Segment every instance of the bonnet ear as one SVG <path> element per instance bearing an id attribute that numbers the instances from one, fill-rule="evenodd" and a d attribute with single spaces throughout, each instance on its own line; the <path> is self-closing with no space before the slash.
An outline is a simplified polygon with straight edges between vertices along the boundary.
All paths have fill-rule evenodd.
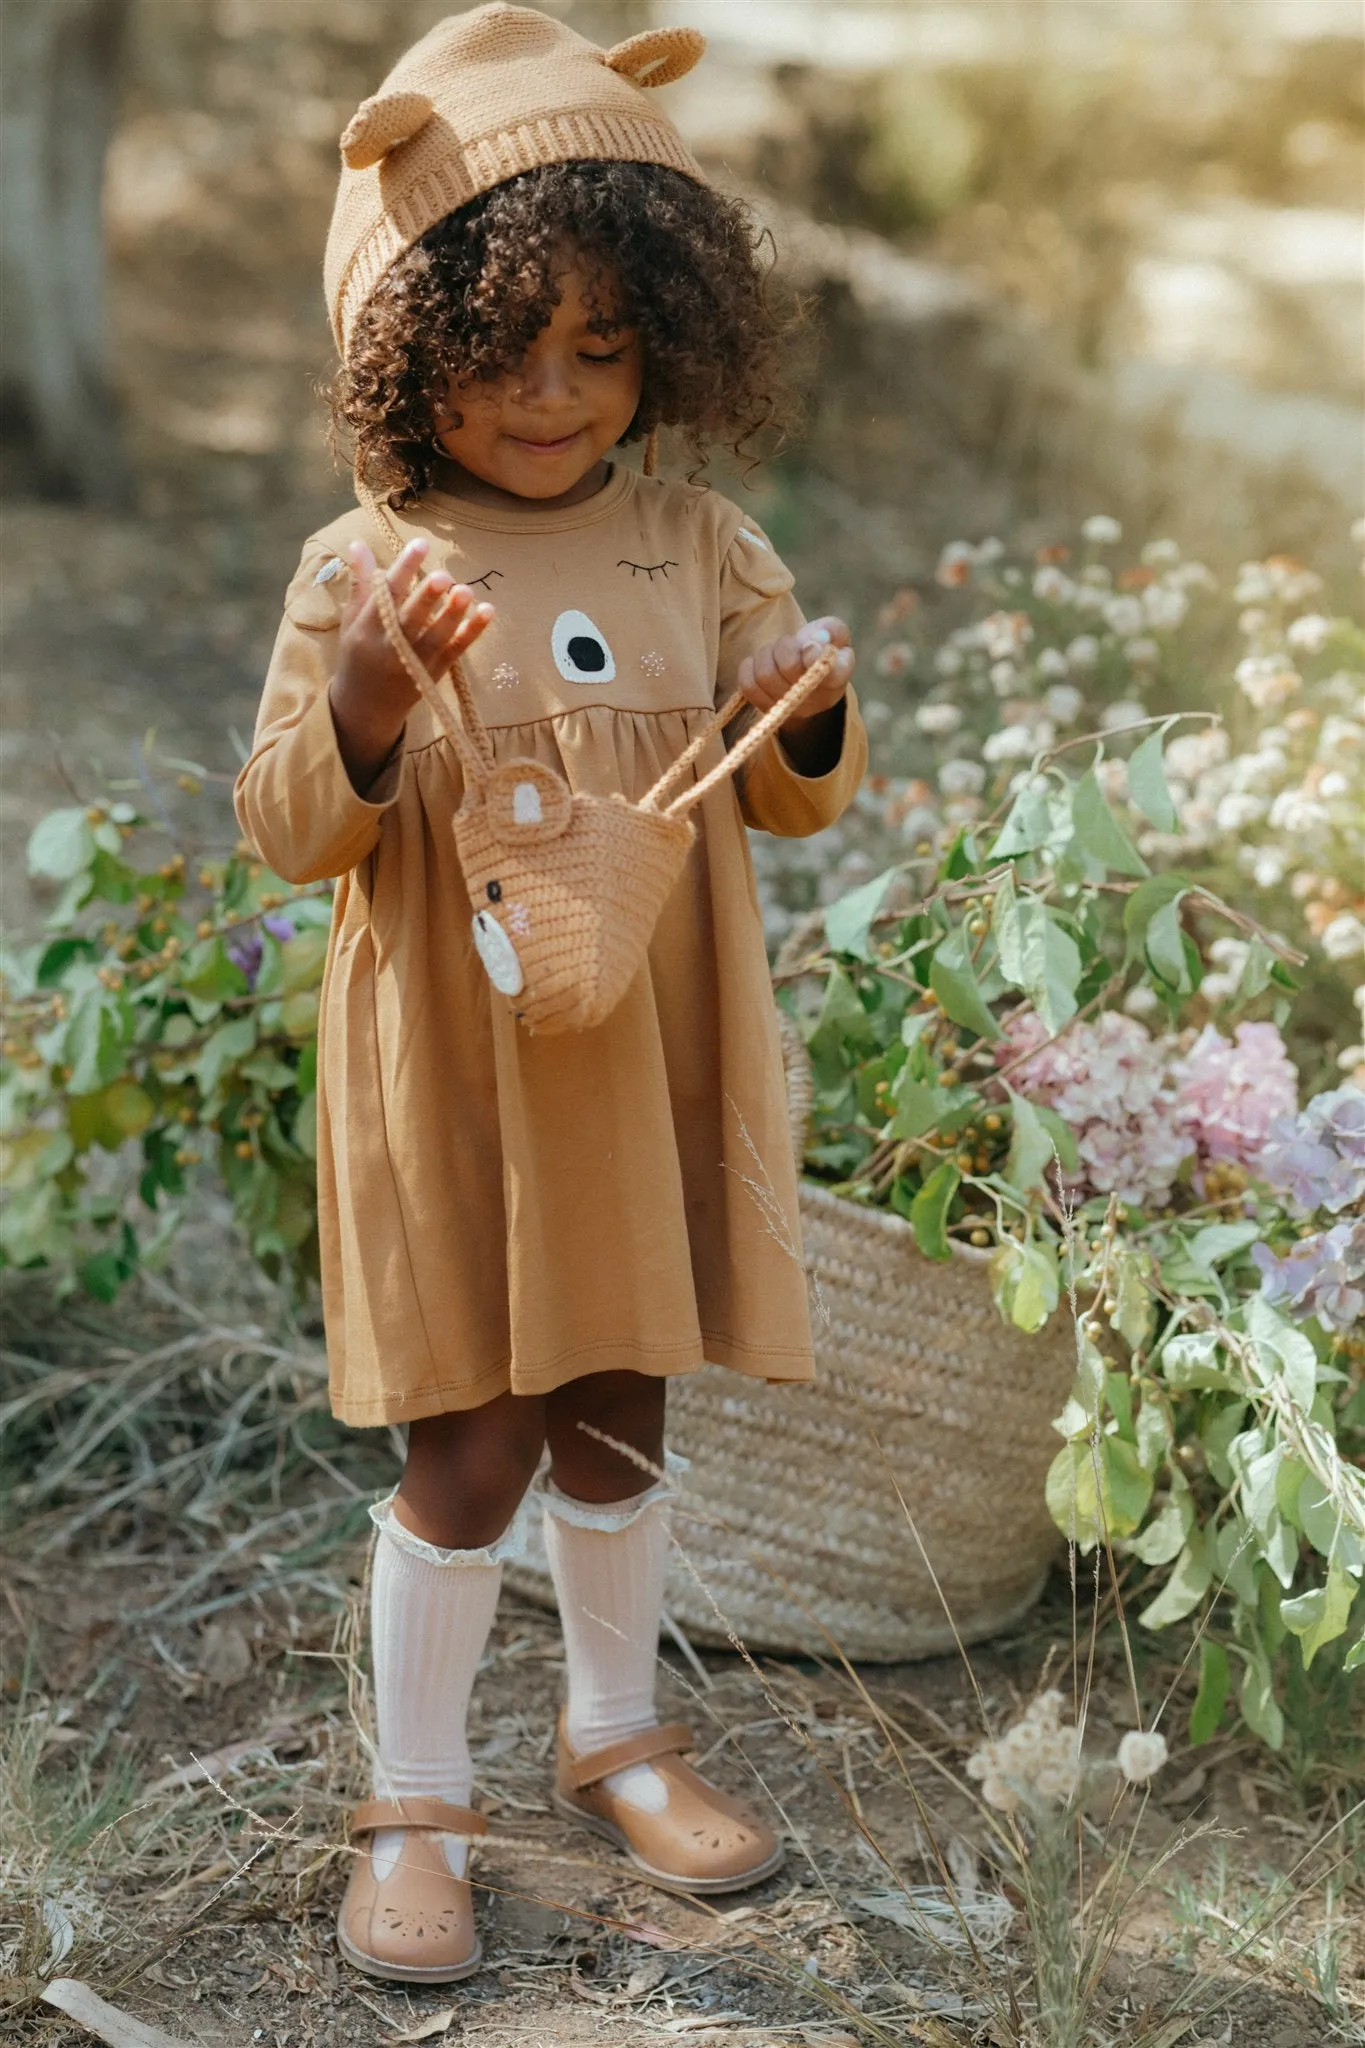
<path id="1" fill-rule="evenodd" d="M 366 100 L 359 107 L 341 136 L 340 147 L 344 161 L 352 170 L 362 170 L 379 162 L 394 148 L 416 135 L 432 116 L 433 104 L 428 96 L 419 92 L 399 92 Z"/>
<path id="2" fill-rule="evenodd" d="M 642 87 L 660 86 L 676 81 L 692 70 L 706 50 L 706 39 L 698 30 L 686 27 L 673 27 L 645 31 L 617 44 L 603 54 L 602 61 L 607 68 Z"/>

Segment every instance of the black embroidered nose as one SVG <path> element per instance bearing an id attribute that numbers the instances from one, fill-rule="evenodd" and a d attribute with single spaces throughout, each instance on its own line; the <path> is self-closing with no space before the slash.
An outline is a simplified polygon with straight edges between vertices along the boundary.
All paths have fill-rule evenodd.
<path id="1" fill-rule="evenodd" d="M 569 639 L 567 645 L 568 655 L 578 669 L 587 673 L 598 674 L 606 668 L 606 653 L 600 641 L 580 635 Z"/>
<path id="2" fill-rule="evenodd" d="M 497 902 L 501 901 L 503 892 L 500 881 L 494 880 L 487 883 L 487 894 L 490 901 Z"/>

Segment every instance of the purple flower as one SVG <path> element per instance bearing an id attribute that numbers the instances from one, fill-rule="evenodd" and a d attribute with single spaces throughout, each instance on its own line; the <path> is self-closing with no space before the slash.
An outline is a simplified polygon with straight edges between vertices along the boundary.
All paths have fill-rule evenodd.
<path id="1" fill-rule="evenodd" d="M 225 950 L 228 956 L 243 972 L 251 989 L 255 988 L 263 953 L 262 928 L 282 943 L 295 936 L 295 927 L 289 918 L 281 913 L 268 913 L 255 925 L 236 933 L 227 940 Z"/>
<path id="2" fill-rule="evenodd" d="M 1365 1220 L 1343 1222 L 1300 1242 L 1284 1258 L 1277 1258 L 1263 1243 L 1252 1246 L 1252 1257 L 1262 1275 L 1262 1294 L 1273 1306 L 1284 1307 L 1296 1321 L 1315 1316 L 1326 1330 L 1350 1331 L 1365 1320 Z"/>
<path id="3" fill-rule="evenodd" d="M 1288 1194 L 1295 1205 L 1306 1214 L 1323 1208 L 1333 1214 L 1365 1199 L 1365 1092 L 1348 1086 L 1316 1096 L 1298 1116 L 1276 1118 L 1258 1163 L 1259 1170 L 1272 1186 Z"/>

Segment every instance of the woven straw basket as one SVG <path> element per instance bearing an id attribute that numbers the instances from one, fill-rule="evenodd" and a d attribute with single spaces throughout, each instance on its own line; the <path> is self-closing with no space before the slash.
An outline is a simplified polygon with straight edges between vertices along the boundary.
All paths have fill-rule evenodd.
<path id="1" fill-rule="evenodd" d="M 943 1265 L 919 1254 L 907 1223 L 802 1182 L 801 1223 L 812 1288 L 817 1380 L 809 1386 L 773 1388 L 718 1367 L 674 1379 L 669 1391 L 669 1441 L 692 1462 L 673 1520 L 680 1551 L 670 1564 L 667 1611 L 693 1643 L 723 1646 L 728 1627 L 752 1649 L 828 1654 L 833 1643 L 852 1659 L 894 1661 L 940 1654 L 954 1644 L 944 1601 L 964 1642 L 983 1640 L 1021 1618 L 1036 1600 L 1059 1541 L 1044 1501 L 1044 1478 L 1058 1443 L 1049 1421 L 1062 1407 L 1075 1370 L 1074 1334 L 1063 1316 L 1032 1338 L 1003 1325 L 992 1302 L 981 1254 L 965 1250 Z M 795 1028 L 784 1030 L 794 1137 L 803 1146 L 810 1098 L 808 1070 Z M 554 1603 L 533 1516 L 528 1563 L 511 1571 L 510 1582 L 547 1604 Z"/>

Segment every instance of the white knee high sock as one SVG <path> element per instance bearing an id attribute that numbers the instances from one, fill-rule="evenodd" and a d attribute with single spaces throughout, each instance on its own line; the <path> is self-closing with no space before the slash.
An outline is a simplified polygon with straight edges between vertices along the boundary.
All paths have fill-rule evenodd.
<path id="1" fill-rule="evenodd" d="M 473 1551 L 443 1551 L 422 1541 L 396 1521 L 388 1501 L 372 1512 L 379 1529 L 372 1576 L 371 1631 L 378 1741 L 375 1790 L 379 1798 L 434 1797 L 467 1807 L 473 1790 L 473 1771 L 467 1740 L 467 1713 L 473 1682 L 496 1609 L 502 1575 L 501 1544 Z M 373 1838 L 372 1865 L 381 1881 L 398 1863 L 406 1830 L 378 1830 Z M 456 1836 L 443 1836 L 444 1855 L 454 1875 L 464 1875 L 468 1846 Z"/>
<path id="2" fill-rule="evenodd" d="M 668 1540 L 668 1497 L 672 1490 L 663 1483 L 632 1499 L 599 1507 L 572 1500 L 550 1485 L 543 1494 L 545 1541 L 558 1600 L 565 1643 L 568 1678 L 566 1731 L 573 1749 L 581 1755 L 652 1727 L 657 1723 L 654 1692 Z M 609 1791 L 645 1811 L 662 1811 L 668 1800 L 665 1782 L 651 1766 L 643 1763 L 613 1774 L 604 1781 Z"/>

